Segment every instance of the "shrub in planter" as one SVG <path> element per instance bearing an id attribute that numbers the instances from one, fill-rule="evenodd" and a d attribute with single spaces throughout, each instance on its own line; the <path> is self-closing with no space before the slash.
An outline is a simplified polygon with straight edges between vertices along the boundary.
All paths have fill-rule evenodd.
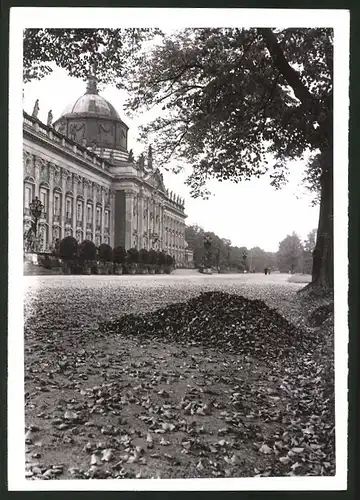
<path id="1" fill-rule="evenodd" d="M 78 255 L 79 263 L 83 266 L 85 274 L 89 274 L 96 266 L 96 262 L 97 252 L 96 245 L 92 241 L 88 240 L 84 240 L 78 247 Z"/>
<path id="2" fill-rule="evenodd" d="M 158 256 L 156 251 L 152 249 L 149 252 L 148 265 L 148 269 L 150 274 L 154 274 L 158 261 Z"/>
<path id="3" fill-rule="evenodd" d="M 139 251 L 135 248 L 130 248 L 127 252 L 126 261 L 129 263 L 133 264 L 137 264 L 139 261 Z"/>
<path id="4" fill-rule="evenodd" d="M 139 257 L 139 263 L 144 264 L 146 264 L 145 265 L 149 263 L 149 253 L 147 249 L 144 248 L 140 250 L 138 255 Z"/>
<path id="5" fill-rule="evenodd" d="M 115 275 L 119 275 L 123 274 L 123 268 L 122 264 L 119 264 L 115 263 L 114 266 L 114 273 Z"/>
<path id="6" fill-rule="evenodd" d="M 67 236 L 61 240 L 58 244 L 58 254 L 61 261 L 61 265 L 63 269 L 64 274 L 71 274 L 74 270 L 76 258 L 77 258 L 78 244 L 77 240 L 71 236 Z"/>
<path id="7" fill-rule="evenodd" d="M 135 274 L 139 260 L 139 253 L 137 249 L 135 248 L 131 248 L 127 251 L 126 262 L 126 266 L 129 274 Z"/>
<path id="8" fill-rule="evenodd" d="M 115 274 L 122 274 L 123 272 L 123 266 L 125 262 L 127 254 L 123 246 L 118 246 L 114 248 L 113 252 L 113 256 L 114 268 Z"/>
<path id="9" fill-rule="evenodd" d="M 98 253 L 98 257 L 100 261 L 107 262 L 112 262 L 113 260 L 113 251 L 111 246 L 105 243 L 103 243 L 99 246 Z"/>
<path id="10" fill-rule="evenodd" d="M 166 274 L 170 274 L 172 272 L 174 263 L 174 258 L 170 255 L 166 254 L 165 257 L 164 271 Z"/>
<path id="11" fill-rule="evenodd" d="M 67 236 L 60 241 L 59 248 L 59 255 L 61 259 L 66 260 L 74 260 L 77 254 L 78 244 L 77 240 L 73 237 L 71 236 Z"/>
<path id="12" fill-rule="evenodd" d="M 163 251 L 159 251 L 157 254 L 158 268 L 158 272 L 161 274 L 163 274 L 166 263 L 166 253 Z"/>
<path id="13" fill-rule="evenodd" d="M 143 274 L 147 273 L 148 269 L 147 269 L 149 258 L 149 253 L 147 249 L 143 248 L 144 249 L 140 249 L 138 256 L 139 263 L 138 266 L 138 270 L 139 274 Z"/>
<path id="14" fill-rule="evenodd" d="M 92 261 L 87 261 L 86 264 L 84 271 L 87 274 L 99 274 L 99 269 L 98 264 L 96 260 Z"/>

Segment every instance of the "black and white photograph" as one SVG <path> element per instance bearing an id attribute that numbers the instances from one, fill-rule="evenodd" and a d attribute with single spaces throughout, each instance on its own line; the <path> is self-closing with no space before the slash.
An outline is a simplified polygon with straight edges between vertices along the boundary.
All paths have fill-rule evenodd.
<path id="1" fill-rule="evenodd" d="M 12 490 L 177 490 L 305 490 L 347 489 L 347 307 L 349 14 L 347 10 L 205 9 L 162 9 L 12 8 L 10 17 L 9 276 L 8 481 Z"/>

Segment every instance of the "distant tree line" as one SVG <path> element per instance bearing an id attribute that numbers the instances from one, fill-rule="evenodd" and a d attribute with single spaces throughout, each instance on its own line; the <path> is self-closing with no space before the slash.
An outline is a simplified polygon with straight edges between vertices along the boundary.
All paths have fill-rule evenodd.
<path id="1" fill-rule="evenodd" d="M 204 238 L 210 238 L 211 242 L 211 261 L 212 266 L 220 269 L 225 268 L 229 268 L 236 269 L 241 272 L 248 271 L 262 272 L 265 267 L 272 268 L 276 268 L 276 254 L 271 252 L 267 252 L 258 247 L 249 249 L 245 246 L 233 246 L 230 239 L 222 238 L 210 231 L 206 231 L 198 225 L 194 224 L 186 227 L 185 233 L 185 237 L 190 249 L 193 251 L 195 268 L 201 268 L 204 264 L 206 253 L 204 242 Z"/>
<path id="2" fill-rule="evenodd" d="M 291 235 L 287 235 L 279 244 L 279 248 L 277 254 L 277 261 L 278 269 L 282 272 L 300 273 L 311 274 L 313 263 L 313 252 L 315 248 L 316 240 L 316 229 L 313 229 L 308 235 L 305 241 L 303 243 L 299 237 L 294 231 Z"/>
<path id="3" fill-rule="evenodd" d="M 207 254 L 204 244 L 206 238 L 210 239 L 211 243 L 211 265 L 219 269 L 228 268 L 237 270 L 241 272 L 263 272 L 265 268 L 286 272 L 311 274 L 313 261 L 313 251 L 315 247 L 316 239 L 316 228 L 311 231 L 303 243 L 299 236 L 294 232 L 279 243 L 279 248 L 277 252 L 268 252 L 257 246 L 249 249 L 245 246 L 233 246 L 230 240 L 221 237 L 210 231 L 206 231 L 201 227 L 195 224 L 186 227 L 185 231 L 185 235 L 189 248 L 193 253 L 194 264 L 196 268 L 204 267 Z"/>

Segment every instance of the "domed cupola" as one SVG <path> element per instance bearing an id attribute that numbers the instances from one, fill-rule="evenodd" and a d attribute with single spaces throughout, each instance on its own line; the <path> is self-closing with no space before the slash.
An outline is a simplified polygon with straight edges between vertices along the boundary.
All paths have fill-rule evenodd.
<path id="1" fill-rule="evenodd" d="M 103 157 L 115 163 L 126 160 L 128 156 L 127 149 L 127 141 L 128 127 L 121 119 L 115 108 L 98 93 L 96 76 L 90 75 L 88 79 L 86 93 L 75 101 L 67 106 L 58 120 L 54 121 L 54 128 L 59 132 L 67 136 L 74 141 L 91 149 Z"/>

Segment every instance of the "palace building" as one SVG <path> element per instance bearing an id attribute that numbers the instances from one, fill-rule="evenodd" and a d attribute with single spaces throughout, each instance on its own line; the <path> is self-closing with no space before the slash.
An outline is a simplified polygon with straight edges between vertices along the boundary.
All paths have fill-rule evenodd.
<path id="1" fill-rule="evenodd" d="M 184 200 L 165 188 L 162 175 L 154 165 L 152 149 L 136 161 L 127 145 L 128 128 L 112 105 L 98 94 L 96 77 L 90 76 L 85 94 L 69 105 L 53 124 L 50 111 L 46 125 L 37 118 L 39 108 L 36 102 L 32 116 L 24 112 L 23 133 L 24 203 L 24 232 L 29 228 L 31 219 L 29 205 L 36 196 L 40 199 L 44 207 L 39 223 L 42 251 L 49 251 L 57 240 L 70 234 L 80 242 L 87 238 L 96 244 L 107 243 L 114 247 L 121 244 L 126 250 L 132 247 L 162 250 L 175 257 L 177 265 L 186 265 L 187 257 L 191 260 L 185 239 L 185 219 Z"/>

